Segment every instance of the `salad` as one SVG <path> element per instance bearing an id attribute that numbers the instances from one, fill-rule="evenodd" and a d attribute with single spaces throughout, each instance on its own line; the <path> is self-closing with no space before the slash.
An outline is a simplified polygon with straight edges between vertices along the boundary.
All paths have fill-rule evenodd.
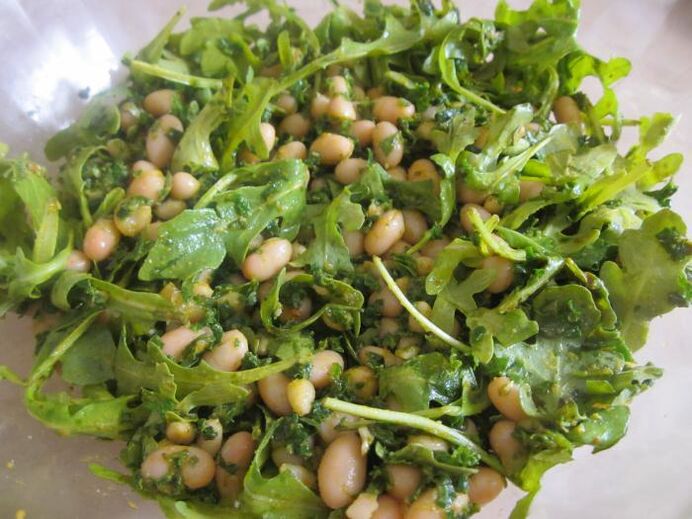
<path id="1" fill-rule="evenodd" d="M 182 9 L 144 49 L 123 59 L 130 72 L 126 82 L 92 98 L 79 119 L 46 142 L 45 157 L 60 164 L 56 180 L 39 164 L 0 145 L 0 316 L 13 312 L 33 316 L 37 325 L 35 365 L 26 377 L 0 365 L 0 379 L 22 386 L 29 413 L 57 433 L 123 440 L 122 471 L 91 464 L 94 475 L 125 484 L 159 503 L 167 518 L 404 519 L 468 518 L 513 483 L 527 492 L 510 517 L 525 518 L 545 472 L 585 445 L 597 452 L 615 445 L 627 431 L 631 400 L 661 377 L 661 369 L 635 361 L 652 319 L 692 301 L 692 248 L 683 219 L 669 208 L 682 155 L 655 153 L 676 121 L 666 112 L 625 119 L 612 86 L 632 68 L 624 57 L 603 61 L 580 48 L 575 38 L 579 16 L 579 0 L 537 0 L 523 12 L 499 1 L 494 20 L 464 19 L 451 1 L 412 0 L 408 8 L 366 0 L 362 15 L 338 4 L 313 30 L 285 4 L 272 0 L 213 0 L 210 10 L 242 3 L 238 16 L 193 18 L 188 29 L 176 32 Z M 638 141 L 627 151 L 617 149 L 622 132 L 638 132 Z M 591 98 L 581 90 L 587 77 L 600 82 L 600 95 Z M 269 24 L 255 24 L 253 14 L 268 14 Z"/>

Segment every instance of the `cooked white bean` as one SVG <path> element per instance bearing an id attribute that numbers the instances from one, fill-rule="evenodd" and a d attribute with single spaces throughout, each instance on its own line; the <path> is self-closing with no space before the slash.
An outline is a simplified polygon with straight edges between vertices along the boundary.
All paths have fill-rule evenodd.
<path id="1" fill-rule="evenodd" d="M 173 218 L 182 212 L 188 207 L 185 201 L 172 199 L 168 199 L 163 202 L 157 205 L 155 209 L 155 213 L 157 217 L 161 220 L 165 221 L 169 220 Z"/>
<path id="2" fill-rule="evenodd" d="M 358 421 L 359 419 L 353 416 L 340 413 L 332 413 L 319 424 L 318 429 L 318 433 L 323 442 L 327 444 L 331 443 L 338 437 L 343 434 L 351 434 L 346 427 L 348 424 L 352 424 Z"/>
<path id="3" fill-rule="evenodd" d="M 285 266 L 290 262 L 292 251 L 292 246 L 290 241 L 278 238 L 271 238 L 263 243 L 256 251 L 246 257 L 242 265 L 242 272 L 245 277 L 250 280 L 265 281 L 274 277 Z"/>
<path id="4" fill-rule="evenodd" d="M 290 452 L 286 446 L 282 445 L 273 449 L 271 453 L 271 458 L 274 464 L 278 467 L 284 464 L 298 465 L 300 466 L 304 465 L 305 461 L 303 458 L 297 455 Z"/>
<path id="5" fill-rule="evenodd" d="M 127 207 L 123 208 L 123 203 L 116 209 L 114 223 L 120 233 L 125 236 L 132 237 L 137 235 L 141 232 L 151 223 L 152 217 L 152 211 L 150 206 L 145 204 L 140 204 L 133 208 L 129 209 Z M 124 209 L 124 213 L 121 217 L 120 209 Z M 127 204 L 127 199 L 124 203 Z"/>
<path id="6" fill-rule="evenodd" d="M 374 155 L 377 160 L 385 169 L 389 169 L 400 164 L 403 158 L 404 146 L 401 136 L 397 127 L 388 121 L 378 122 L 372 133 Z"/>
<path id="7" fill-rule="evenodd" d="M 281 373 L 277 373 L 268 376 L 258 382 L 258 388 L 260 396 L 265 405 L 275 414 L 281 416 L 285 416 L 291 414 L 292 408 L 287 395 L 287 390 L 290 380 L 287 376 Z"/>
<path id="8" fill-rule="evenodd" d="M 300 416 L 304 416 L 310 413 L 315 399 L 316 393 L 315 388 L 309 380 L 303 379 L 295 379 L 288 384 L 287 389 L 287 398 L 294 413 Z"/>
<path id="9" fill-rule="evenodd" d="M 449 446 L 447 442 L 435 436 L 428 435 L 422 434 L 417 435 L 413 435 L 408 438 L 407 443 L 409 445 L 418 445 L 430 450 L 435 451 L 445 452 L 449 450 Z"/>
<path id="10" fill-rule="evenodd" d="M 488 396 L 491 402 L 498 411 L 507 418 L 513 421 L 517 422 L 527 418 L 527 416 L 521 405 L 519 387 L 507 377 L 506 376 L 496 377 L 489 383 L 487 390 Z"/>
<path id="11" fill-rule="evenodd" d="M 398 241 L 403 237 L 405 230 L 405 225 L 403 213 L 395 208 L 384 213 L 374 224 L 365 236 L 364 245 L 365 250 L 369 255 L 378 256 L 384 254 L 388 250 Z"/>
<path id="12" fill-rule="evenodd" d="M 416 270 L 418 275 L 425 276 L 433 270 L 434 266 L 434 261 L 432 258 L 418 254 L 413 254 L 416 262 Z"/>
<path id="13" fill-rule="evenodd" d="M 422 472 L 420 468 L 414 465 L 402 464 L 387 464 L 385 467 L 387 478 L 387 489 L 389 494 L 403 501 L 407 501 L 417 490 L 422 480 Z"/>
<path id="14" fill-rule="evenodd" d="M 199 190 L 200 186 L 200 181 L 188 172 L 182 172 L 182 171 L 174 174 L 172 178 L 171 187 L 171 191 L 170 193 L 173 198 L 180 200 L 187 200 L 195 196 Z"/>
<path id="15" fill-rule="evenodd" d="M 481 262 L 481 268 L 495 272 L 495 276 L 493 280 L 487 288 L 488 293 L 498 294 L 505 291 L 512 285 L 514 276 L 513 272 L 513 263 L 508 259 L 498 256 L 491 256 L 484 258 Z"/>
<path id="16" fill-rule="evenodd" d="M 192 490 L 202 488 L 208 485 L 214 478 L 216 466 L 212 457 L 205 451 L 196 447 L 188 446 L 170 445 L 156 449 L 147 456 L 141 466 L 141 474 L 144 479 L 156 481 L 166 476 L 173 468 L 169 458 L 176 455 L 182 455 L 180 471 L 184 485 Z"/>
<path id="17" fill-rule="evenodd" d="M 314 473 L 303 466 L 286 463 L 279 466 L 279 473 L 287 472 L 300 481 L 309 488 L 314 489 L 317 487 L 317 479 Z"/>
<path id="18" fill-rule="evenodd" d="M 342 355 L 337 352 L 330 350 L 324 350 L 315 354 L 312 359 L 312 363 L 309 380 L 316 389 L 321 389 L 329 385 L 331 381 L 330 371 L 333 365 L 336 364 L 343 369 L 345 363 Z"/>
<path id="19" fill-rule="evenodd" d="M 307 157 L 307 148 L 302 142 L 298 141 L 291 141 L 279 147 L 276 153 L 276 159 L 280 160 L 289 159 L 295 159 L 302 160 Z"/>
<path id="20" fill-rule="evenodd" d="M 298 105 L 296 99 L 291 94 L 287 93 L 281 93 L 275 102 L 276 106 L 280 108 L 285 114 L 289 115 L 295 113 L 297 110 Z"/>
<path id="21" fill-rule="evenodd" d="M 581 112 L 575 100 L 569 96 L 563 96 L 556 99 L 553 106 L 553 112 L 558 123 L 565 124 L 581 124 Z"/>
<path id="22" fill-rule="evenodd" d="M 152 169 L 137 169 L 135 167 L 146 161 L 138 161 L 133 167 L 133 171 L 135 175 L 128 186 L 127 193 L 129 197 L 141 196 L 150 200 L 155 201 L 159 198 L 165 186 L 165 178 L 162 172 L 156 168 Z"/>
<path id="23" fill-rule="evenodd" d="M 449 240 L 445 238 L 429 241 L 421 250 L 421 255 L 434 259 L 438 256 L 441 251 L 449 245 Z"/>
<path id="24" fill-rule="evenodd" d="M 520 191 L 519 198 L 521 202 L 525 202 L 531 199 L 536 198 L 540 196 L 545 186 L 542 182 L 538 181 L 525 181 L 520 181 Z"/>
<path id="25" fill-rule="evenodd" d="M 389 168 L 387 171 L 391 178 L 397 181 L 403 182 L 408 181 L 406 171 L 402 166 L 395 166 L 397 167 Z"/>
<path id="26" fill-rule="evenodd" d="M 181 445 L 186 445 L 194 441 L 196 434 L 196 429 L 193 423 L 182 421 L 174 421 L 167 424 L 165 432 L 166 438 L 173 443 Z"/>
<path id="27" fill-rule="evenodd" d="M 368 304 L 373 305 L 380 301 L 382 306 L 381 311 L 383 317 L 391 318 L 398 317 L 403 310 L 403 308 L 400 302 L 388 288 L 383 288 L 378 291 L 372 293 L 368 300 Z"/>
<path id="28" fill-rule="evenodd" d="M 224 462 L 235 466 L 241 469 L 247 469 L 252 461 L 256 447 L 256 443 L 252 436 L 252 434 L 246 431 L 241 431 L 235 433 L 228 437 L 221 448 L 220 455 Z"/>
<path id="29" fill-rule="evenodd" d="M 370 120 L 356 120 L 351 126 L 351 132 L 353 137 L 357 140 L 361 147 L 369 146 L 372 142 L 373 132 L 376 126 L 374 122 Z"/>
<path id="30" fill-rule="evenodd" d="M 503 206 L 497 197 L 491 195 L 484 201 L 483 206 L 489 213 L 494 214 L 499 214 L 503 211 Z"/>
<path id="31" fill-rule="evenodd" d="M 460 210 L 460 222 L 462 227 L 466 232 L 470 233 L 474 232 L 474 227 L 469 216 L 469 212 L 473 209 L 477 211 L 481 219 L 484 221 L 491 217 L 490 213 L 484 208 L 476 204 L 470 203 L 466 203 Z"/>
<path id="32" fill-rule="evenodd" d="M 275 144 L 276 138 L 276 131 L 273 125 L 263 121 L 260 125 L 260 133 L 265 145 L 268 150 L 272 150 Z"/>
<path id="33" fill-rule="evenodd" d="M 120 240 L 120 233 L 111 219 L 100 219 L 91 226 L 85 233 L 83 245 L 83 250 L 86 257 L 95 262 L 101 261 L 107 258 L 114 253 Z"/>
<path id="34" fill-rule="evenodd" d="M 183 132 L 183 126 L 181 121 L 176 117 L 170 114 L 167 114 L 160 117 L 154 124 L 147 134 L 145 147 L 148 160 L 159 168 L 162 168 L 168 165 L 174 153 L 176 145 L 169 137 L 169 132 L 174 131 Z"/>
<path id="35" fill-rule="evenodd" d="M 483 204 L 488 195 L 486 192 L 481 191 L 470 188 L 467 184 L 463 182 L 459 182 L 457 185 L 457 196 L 460 201 L 465 204 L 468 203 L 476 204 L 478 205 Z"/>
<path id="36" fill-rule="evenodd" d="M 428 230 L 428 224 L 424 215 L 419 211 L 410 209 L 402 210 L 404 221 L 405 230 L 403 235 L 403 239 L 410 244 L 415 244 L 423 237 Z"/>
<path id="37" fill-rule="evenodd" d="M 364 253 L 364 243 L 365 235 L 360 231 L 350 231 L 344 230 L 343 235 L 344 241 L 349 251 L 349 255 L 352 257 L 357 257 Z"/>
<path id="38" fill-rule="evenodd" d="M 426 317 L 430 317 L 432 313 L 432 308 L 427 302 L 423 301 L 418 301 L 413 304 L 417 310 Z M 410 331 L 416 333 L 425 333 L 425 329 L 421 325 L 413 316 L 409 314 L 408 319 L 408 326 Z"/>
<path id="39" fill-rule="evenodd" d="M 514 436 L 514 432 L 516 428 L 516 423 L 510 420 L 500 420 L 494 424 L 490 431 L 488 436 L 490 445 L 502 462 L 505 467 L 511 470 L 514 466 L 518 457 L 522 450 L 522 445 Z"/>
<path id="40" fill-rule="evenodd" d="M 348 97 L 349 93 L 349 84 L 347 80 L 343 76 L 339 75 L 334 75 L 327 80 L 328 89 L 330 97 L 334 97 L 341 96 Z"/>
<path id="41" fill-rule="evenodd" d="M 366 160 L 358 158 L 348 158 L 338 163 L 334 171 L 335 179 L 340 183 L 344 185 L 351 184 L 359 180 L 362 170 L 368 166 L 368 162 Z"/>
<path id="42" fill-rule="evenodd" d="M 379 357 L 382 361 L 385 367 L 388 367 L 400 364 L 401 360 L 390 351 L 384 348 L 373 346 L 365 346 L 359 350 L 358 355 L 359 362 L 362 364 L 366 364 L 374 357 L 375 359 Z"/>
<path id="43" fill-rule="evenodd" d="M 440 183 L 441 181 L 440 176 L 434 163 L 427 159 L 418 159 L 409 166 L 407 173 L 407 179 L 412 182 L 428 180 L 432 182 L 434 195 L 438 195 L 440 192 Z"/>
<path id="44" fill-rule="evenodd" d="M 310 297 L 303 297 L 300 301 L 297 307 L 290 307 L 287 305 L 283 305 L 282 311 L 279 316 L 279 320 L 284 323 L 299 322 L 303 321 L 309 317 L 312 313 L 313 306 Z"/>
<path id="45" fill-rule="evenodd" d="M 179 327 L 167 332 L 160 337 L 163 344 L 162 349 L 163 353 L 177 360 L 183 353 L 186 347 L 206 332 L 203 330 L 193 330 L 184 326 Z"/>
<path id="46" fill-rule="evenodd" d="M 221 448 L 223 440 L 223 428 L 221 422 L 215 418 L 203 420 L 200 427 L 200 433 L 197 438 L 197 446 L 213 456 L 217 454 Z"/>
<path id="47" fill-rule="evenodd" d="M 432 133 L 435 128 L 435 122 L 431 121 L 424 121 L 420 123 L 416 130 L 416 135 L 420 138 L 426 140 L 431 140 Z"/>
<path id="48" fill-rule="evenodd" d="M 290 135 L 294 138 L 298 139 L 302 139 L 309 133 L 311 126 L 310 120 L 300 113 L 297 113 L 285 116 L 279 125 L 279 132 Z"/>
<path id="49" fill-rule="evenodd" d="M 68 258 L 66 269 L 68 270 L 85 273 L 90 271 L 91 267 L 91 262 L 89 258 L 82 251 L 78 250 L 73 250 Z"/>
<path id="50" fill-rule="evenodd" d="M 145 97 L 142 103 L 143 108 L 153 116 L 157 118 L 162 116 L 171 112 L 175 93 L 172 89 L 160 89 L 162 90 L 157 90 L 150 93 Z"/>
<path id="51" fill-rule="evenodd" d="M 393 497 L 386 494 L 378 496 L 377 501 L 378 507 L 370 519 L 403 519 L 404 515 L 404 507 L 398 500 Z"/>
<path id="52" fill-rule="evenodd" d="M 352 102 L 340 96 L 331 99 L 328 108 L 327 113 L 330 118 L 340 121 L 348 120 L 355 121 L 357 117 L 355 108 Z"/>
<path id="53" fill-rule="evenodd" d="M 202 358 L 215 369 L 228 372 L 237 371 L 240 367 L 243 359 L 248 350 L 248 341 L 244 334 L 238 330 L 234 329 L 226 332 L 222 336 L 221 343 L 210 351 L 205 352 Z"/>
<path id="54" fill-rule="evenodd" d="M 120 128 L 123 132 L 127 133 L 129 129 L 137 125 L 139 121 L 139 115 L 140 111 L 132 102 L 128 101 L 120 105 Z"/>
<path id="55" fill-rule="evenodd" d="M 399 333 L 401 328 L 398 321 L 396 319 L 385 317 L 380 320 L 379 329 L 379 337 L 385 337 L 389 335 L 393 335 Z"/>
<path id="56" fill-rule="evenodd" d="M 434 489 L 428 489 L 419 496 L 411 505 L 408 509 L 405 515 L 405 519 L 447 519 L 447 513 L 437 505 L 437 491 Z M 466 512 L 469 502 L 468 496 L 462 493 L 458 493 L 455 498 L 451 506 L 453 514 L 461 514 Z"/>
<path id="57" fill-rule="evenodd" d="M 370 493 L 364 492 L 359 494 L 346 510 L 345 514 L 348 519 L 371 519 L 378 507 L 377 495 Z"/>
<path id="58" fill-rule="evenodd" d="M 132 164 L 131 169 L 134 175 L 136 176 L 144 172 L 148 171 L 159 170 L 156 166 L 150 162 L 146 160 L 138 160 Z"/>
<path id="59" fill-rule="evenodd" d="M 320 93 L 317 93 L 311 102 L 311 106 L 310 111 L 311 115 L 314 119 L 318 119 L 326 115 L 329 106 L 330 100 L 328 97 Z"/>
<path id="60" fill-rule="evenodd" d="M 373 115 L 377 121 L 386 121 L 395 124 L 401 119 L 410 119 L 415 113 L 415 106 L 407 100 L 403 98 L 399 98 L 391 96 L 383 96 L 376 99 L 373 104 Z"/>
<path id="61" fill-rule="evenodd" d="M 226 500 L 231 501 L 237 498 L 243 490 L 243 485 L 245 474 L 243 471 L 239 471 L 232 474 L 222 467 L 217 467 L 215 476 L 217 489 L 221 497 Z"/>
<path id="62" fill-rule="evenodd" d="M 243 148 L 239 154 L 239 158 L 242 163 L 250 165 L 260 162 L 260 158 L 255 154 L 247 148 Z"/>
<path id="63" fill-rule="evenodd" d="M 366 400 L 375 396 L 378 390 L 378 380 L 377 376 L 373 370 L 366 366 L 358 366 L 349 369 L 344 372 L 344 376 L 348 384 L 351 388 L 354 394 L 361 399 Z"/>
<path id="64" fill-rule="evenodd" d="M 469 480 L 468 496 L 471 502 L 482 506 L 494 500 L 502 491 L 506 485 L 504 477 L 496 471 L 487 467 L 480 467 L 477 473 L 472 476 Z"/>
<path id="65" fill-rule="evenodd" d="M 337 437 L 326 449 L 318 467 L 318 485 L 321 498 L 328 507 L 335 509 L 345 507 L 352 503 L 365 484 L 367 467 L 366 457 L 361 451 L 361 440 L 356 434 L 350 433 Z"/>
<path id="66" fill-rule="evenodd" d="M 378 98 L 383 96 L 385 91 L 383 86 L 378 86 L 376 87 L 372 87 L 368 89 L 367 93 L 367 97 L 372 100 L 374 100 Z"/>
<path id="67" fill-rule="evenodd" d="M 320 135 L 310 146 L 310 151 L 319 155 L 320 161 L 322 165 L 335 165 L 351 156 L 354 150 L 354 144 L 352 140 L 341 135 L 325 132 Z"/>

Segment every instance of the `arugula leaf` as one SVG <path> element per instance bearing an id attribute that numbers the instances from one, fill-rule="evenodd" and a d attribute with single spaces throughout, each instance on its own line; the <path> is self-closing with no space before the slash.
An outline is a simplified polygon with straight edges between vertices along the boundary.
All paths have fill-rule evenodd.
<path id="1" fill-rule="evenodd" d="M 184 211 L 171 220 L 163 224 L 159 231 L 159 236 L 139 271 L 139 278 L 146 281 L 157 279 L 184 279 L 202 270 L 219 267 L 226 255 L 224 224 L 215 211 L 208 209 L 196 209 Z"/>
<path id="2" fill-rule="evenodd" d="M 315 238 L 310 244 L 304 254 L 299 257 L 295 264 L 306 266 L 310 265 L 312 269 L 324 270 L 329 273 L 344 272 L 349 272 L 353 270 L 349 252 L 344 240 L 342 230 L 353 231 L 360 229 L 364 222 L 364 214 L 361 206 L 351 201 L 351 190 L 347 187 L 322 211 L 318 212 L 313 224 L 313 228 L 315 232 Z"/>
<path id="3" fill-rule="evenodd" d="M 671 254 L 658 237 L 660 233 L 667 230 L 679 236 L 686 236 L 686 226 L 678 215 L 666 208 L 644 220 L 640 230 L 629 229 L 623 233 L 618 243 L 620 264 L 608 261 L 603 264 L 600 274 L 610 294 L 611 301 L 618 316 L 624 339 L 632 350 L 638 350 L 645 343 L 650 320 L 679 306 L 686 306 L 690 303 L 685 296 L 689 291 L 689 283 L 685 274 L 685 268 L 692 255 L 688 245 L 680 255 Z"/>
<path id="4" fill-rule="evenodd" d="M 83 386 L 102 383 L 114 378 L 113 366 L 116 349 L 111 333 L 105 328 L 92 326 L 85 334 L 81 336 L 61 359 L 62 371 L 61 376 L 66 382 Z"/>
<path id="5" fill-rule="evenodd" d="M 219 165 L 210 142 L 210 134 L 227 119 L 226 107 L 219 101 L 213 100 L 208 102 L 196 117 L 189 124 L 175 150 L 172 160 L 172 169 L 176 171 L 191 171 L 195 173 L 205 173 L 218 170 Z"/>

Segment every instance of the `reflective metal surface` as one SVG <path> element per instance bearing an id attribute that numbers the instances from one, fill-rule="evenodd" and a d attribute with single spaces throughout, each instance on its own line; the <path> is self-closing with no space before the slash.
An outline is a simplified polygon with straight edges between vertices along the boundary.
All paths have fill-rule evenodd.
<path id="1" fill-rule="evenodd" d="M 42 160 L 42 144 L 51 133 L 67 124 L 84 103 L 77 94 L 87 88 L 93 94 L 123 74 L 118 65 L 125 51 L 134 51 L 156 33 L 179 4 L 175 0 L 0 0 L 0 139 L 17 151 L 27 151 Z M 544 489 L 534 503 L 532 519 L 613 519 L 680 519 L 692 517 L 692 495 L 688 478 L 692 470 L 692 403 L 688 390 L 692 375 L 692 349 L 686 344 L 692 335 L 692 319 L 681 310 L 653 323 L 649 345 L 637 355 L 640 361 L 650 360 L 666 370 L 664 378 L 634 403 L 629 435 L 613 449 L 592 457 L 587 451 L 577 453 L 576 462 L 553 469 L 544 479 Z M 14 517 L 15 510 L 26 510 L 28 518 L 81 519 L 104 518 L 125 519 L 162 517 L 155 505 L 145 502 L 124 488 L 97 479 L 88 472 L 87 463 L 97 461 L 117 467 L 118 444 L 82 438 L 60 438 L 31 419 L 21 405 L 20 390 L 0 382 L 0 517 Z M 634 62 L 633 74 L 617 86 L 626 115 L 633 116 L 667 110 L 683 117 L 663 152 L 681 151 L 689 154 L 692 131 L 692 98 L 689 94 L 692 80 L 692 0 L 585 0 L 581 41 L 585 47 L 603 57 L 625 55 Z M 29 322 L 9 318 L 0 324 L 0 361 L 24 373 L 29 369 L 33 345 Z M 692 167 L 688 162 L 679 175 L 680 190 L 674 206 L 692 224 Z M 520 493 L 509 489 L 502 498 L 487 507 L 479 517 L 487 519 L 506 517 Z M 313 24 L 329 5 L 326 0 L 294 0 L 290 1 Z M 460 2 L 464 16 L 491 14 L 493 1 L 467 0 Z M 203 14 L 206 2 L 189 0 L 189 15 Z"/>

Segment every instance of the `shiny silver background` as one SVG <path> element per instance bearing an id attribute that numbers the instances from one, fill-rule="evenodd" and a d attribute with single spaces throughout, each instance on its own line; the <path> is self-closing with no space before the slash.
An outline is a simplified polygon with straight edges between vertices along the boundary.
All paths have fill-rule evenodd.
<path id="1" fill-rule="evenodd" d="M 180 3 L 175 0 L 0 0 L 0 140 L 9 143 L 15 152 L 28 151 L 42 162 L 42 144 L 48 136 L 69 122 L 85 103 L 76 94 L 87 87 L 93 94 L 109 85 L 113 78 L 124 77 L 119 61 L 125 51 L 135 51 L 156 33 Z M 665 378 L 635 402 L 629 435 L 617 446 L 595 457 L 579 451 L 575 462 L 552 470 L 544 480 L 544 489 L 535 502 L 531 517 L 537 519 L 650 519 L 680 519 L 692 517 L 692 496 L 689 483 L 692 470 L 692 399 L 689 388 L 692 380 L 691 316 L 680 310 L 654 323 L 648 347 L 637 355 L 640 361 L 651 360 L 666 370 Z M 155 505 L 143 501 L 124 488 L 97 479 L 88 472 L 87 463 L 97 461 L 116 467 L 119 445 L 86 438 L 61 438 L 34 422 L 21 407 L 20 391 L 6 383 L 0 383 L 0 518 L 13 517 L 16 510 L 24 509 L 29 519 L 161 518 Z M 683 151 L 692 162 L 689 143 L 692 132 L 692 30 L 692 0 L 584 0 L 581 41 L 587 49 L 605 58 L 624 54 L 634 62 L 634 73 L 617 87 L 626 115 L 634 117 L 656 111 L 669 111 L 682 116 L 676 131 L 662 152 Z M 0 361 L 26 374 L 29 368 L 33 343 L 29 323 L 11 317 L 0 323 Z M 692 166 L 687 162 L 678 178 L 681 188 L 674 206 L 692 224 Z M 511 489 L 498 501 L 488 506 L 479 517 L 487 519 L 507 517 L 519 492 Z M 329 6 L 326 0 L 288 0 L 314 25 Z M 458 0 L 464 16 L 491 15 L 494 2 L 490 0 Z M 204 14 L 206 1 L 187 1 L 190 15 Z M 512 5 L 527 5 L 527 0 L 513 0 Z"/>

